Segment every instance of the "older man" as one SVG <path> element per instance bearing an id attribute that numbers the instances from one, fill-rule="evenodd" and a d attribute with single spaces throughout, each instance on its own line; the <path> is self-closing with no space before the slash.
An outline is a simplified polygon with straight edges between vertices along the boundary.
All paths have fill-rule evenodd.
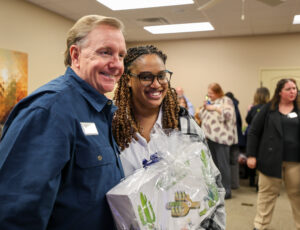
<path id="1" fill-rule="evenodd" d="M 86 229 L 90 230 L 113 229 L 113 220 L 105 196 L 106 192 L 120 181 L 123 176 L 123 171 L 120 161 L 117 146 L 111 132 L 111 123 L 115 107 L 110 100 L 103 95 L 113 90 L 115 84 L 123 73 L 123 59 L 126 53 L 126 47 L 124 37 L 122 32 L 123 26 L 119 20 L 95 15 L 89 15 L 78 20 L 69 32 L 67 40 L 67 48 L 65 54 L 65 62 L 67 69 L 64 75 L 43 86 L 19 103 L 11 113 L 4 128 L 0 148 L 0 229 L 12 230 L 16 229 L 45 230 L 43 229 L 67 230 Z"/>

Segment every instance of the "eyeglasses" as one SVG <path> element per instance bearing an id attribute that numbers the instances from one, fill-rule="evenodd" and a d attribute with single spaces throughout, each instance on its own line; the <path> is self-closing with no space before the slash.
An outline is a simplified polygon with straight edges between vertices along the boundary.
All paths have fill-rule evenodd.
<path id="1" fill-rule="evenodd" d="M 140 82 L 145 86 L 149 86 L 149 85 L 153 84 L 155 77 L 161 85 L 163 85 L 169 83 L 172 75 L 173 74 L 171 71 L 165 70 L 160 72 L 156 75 L 152 74 L 154 73 L 148 72 L 141 72 L 138 74 L 137 75 L 129 72 L 128 75 L 131 76 L 139 78 Z"/>

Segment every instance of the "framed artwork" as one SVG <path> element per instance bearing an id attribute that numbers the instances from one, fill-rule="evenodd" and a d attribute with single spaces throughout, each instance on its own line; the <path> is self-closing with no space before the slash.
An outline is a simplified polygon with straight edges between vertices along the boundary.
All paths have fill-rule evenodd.
<path id="1" fill-rule="evenodd" d="M 28 56 L 26 53 L 4 49 L 0 49 L 0 136 L 1 134 L 2 128 L 8 116 L 14 105 L 27 95 L 28 87 Z"/>

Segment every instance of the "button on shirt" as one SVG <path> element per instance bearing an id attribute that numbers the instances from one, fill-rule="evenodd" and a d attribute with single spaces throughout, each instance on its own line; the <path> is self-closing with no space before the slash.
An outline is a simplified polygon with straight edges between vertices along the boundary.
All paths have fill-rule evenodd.
<path id="1" fill-rule="evenodd" d="M 13 230 L 17 229 L 40 230 L 48 229 L 63 230 L 84 230 L 113 229 L 113 220 L 105 196 L 106 192 L 118 183 L 124 175 L 119 157 L 118 148 L 112 136 L 111 125 L 113 114 L 116 108 L 105 96 L 100 94 L 86 82 L 76 75 L 69 67 L 64 75 L 48 83 L 20 102 L 14 109 L 7 120 L 0 145 L 0 229 L 6 229 Z"/>
<path id="2" fill-rule="evenodd" d="M 144 159 L 149 160 L 151 155 L 156 153 L 157 152 L 157 148 L 151 137 L 149 142 L 142 136 L 138 133 L 137 132 L 138 141 L 133 138 L 128 148 L 127 148 L 122 151 L 120 156 L 122 163 L 124 171 L 126 177 L 132 174 L 136 170 L 143 167 L 143 161 Z M 156 122 L 151 131 L 152 133 L 155 132 L 162 131 L 162 112 L 160 109 L 160 112 Z"/>

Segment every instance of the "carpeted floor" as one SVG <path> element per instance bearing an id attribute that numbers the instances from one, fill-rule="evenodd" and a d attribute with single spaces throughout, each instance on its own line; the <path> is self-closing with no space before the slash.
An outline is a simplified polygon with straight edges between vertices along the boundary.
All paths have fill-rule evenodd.
<path id="1" fill-rule="evenodd" d="M 240 180 L 240 188 L 236 190 L 232 190 L 232 198 L 225 201 L 225 205 L 227 216 L 227 224 L 226 230 L 253 230 L 253 220 L 255 216 L 256 210 L 256 205 L 257 193 L 255 187 L 248 187 L 248 180 Z M 293 219 L 290 204 L 286 193 L 283 188 L 280 195 L 277 200 L 271 224 L 269 230 L 296 230 Z"/>

